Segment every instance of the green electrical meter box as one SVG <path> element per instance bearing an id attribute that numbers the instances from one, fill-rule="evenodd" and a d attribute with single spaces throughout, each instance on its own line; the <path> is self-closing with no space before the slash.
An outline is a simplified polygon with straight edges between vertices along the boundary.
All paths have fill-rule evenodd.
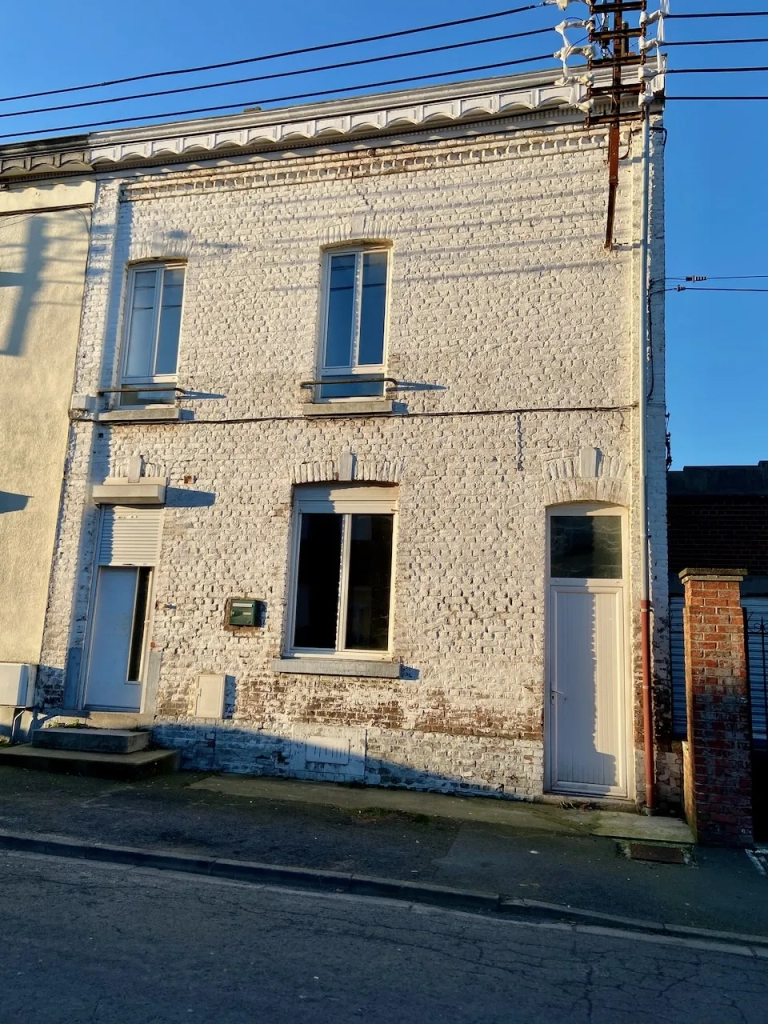
<path id="1" fill-rule="evenodd" d="M 229 602 L 229 606 L 228 625 L 236 627 L 258 627 L 261 623 L 261 607 L 263 602 L 257 600 L 244 598 L 232 598 Z"/>

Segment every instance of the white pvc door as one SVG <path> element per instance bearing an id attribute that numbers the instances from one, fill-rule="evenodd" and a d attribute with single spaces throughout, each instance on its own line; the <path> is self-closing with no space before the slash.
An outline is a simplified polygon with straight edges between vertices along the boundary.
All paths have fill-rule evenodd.
<path id="1" fill-rule="evenodd" d="M 571 794 L 624 797 L 628 795 L 627 722 L 623 568 L 623 518 L 617 509 L 600 506 L 568 506 L 550 514 L 550 569 L 548 625 L 547 766 L 549 789 Z"/>
<path id="2" fill-rule="evenodd" d="M 551 756 L 551 788 L 566 792 L 600 795 L 626 796 L 623 647 L 623 595 L 621 587 L 596 587 L 586 584 L 582 587 L 555 585 L 550 588 L 551 640 L 550 730 Z"/>
<path id="3" fill-rule="evenodd" d="M 91 643 L 86 682 L 86 707 L 131 711 L 139 711 L 141 703 L 141 682 L 128 677 L 132 674 L 139 675 L 141 671 L 135 671 L 136 663 L 141 661 L 140 649 L 143 645 L 145 627 L 141 596 L 141 569 L 127 567 L 103 567 L 98 568 L 98 575 L 91 632 Z"/>

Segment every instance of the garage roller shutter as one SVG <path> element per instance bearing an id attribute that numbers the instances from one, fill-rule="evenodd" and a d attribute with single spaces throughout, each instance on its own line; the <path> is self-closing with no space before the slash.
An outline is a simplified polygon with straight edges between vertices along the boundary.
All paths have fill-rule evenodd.
<path id="1" fill-rule="evenodd" d="M 163 509 L 153 508 L 141 508 L 121 506 L 114 506 L 102 509 L 102 519 L 98 557 L 98 565 L 125 566 L 153 566 L 158 562 Z"/>

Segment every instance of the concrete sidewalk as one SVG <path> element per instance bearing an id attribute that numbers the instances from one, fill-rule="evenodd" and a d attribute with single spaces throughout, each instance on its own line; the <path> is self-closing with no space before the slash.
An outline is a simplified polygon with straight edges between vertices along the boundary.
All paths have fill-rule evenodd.
<path id="1" fill-rule="evenodd" d="M 84 844 L 103 844 L 201 858 L 219 858 L 383 878 L 405 882 L 498 894 L 516 900 L 535 900 L 603 914 L 646 919 L 673 925 L 768 936 L 768 881 L 742 851 L 696 849 L 693 866 L 630 860 L 621 854 L 628 841 L 684 848 L 691 838 L 683 822 L 612 811 L 440 795 L 274 779 L 180 773 L 128 785 L 89 778 L 45 774 L 0 767 L 0 831 L 18 835 L 56 837 Z"/>

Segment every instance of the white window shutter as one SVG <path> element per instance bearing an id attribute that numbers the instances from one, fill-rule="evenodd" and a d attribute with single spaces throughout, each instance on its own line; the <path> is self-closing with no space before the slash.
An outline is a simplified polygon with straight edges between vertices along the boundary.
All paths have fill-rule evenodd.
<path id="1" fill-rule="evenodd" d="M 152 566 L 158 563 L 163 509 L 154 508 L 141 508 L 122 506 L 114 506 L 102 509 L 102 519 L 98 557 L 98 565 L 125 566 Z"/>

